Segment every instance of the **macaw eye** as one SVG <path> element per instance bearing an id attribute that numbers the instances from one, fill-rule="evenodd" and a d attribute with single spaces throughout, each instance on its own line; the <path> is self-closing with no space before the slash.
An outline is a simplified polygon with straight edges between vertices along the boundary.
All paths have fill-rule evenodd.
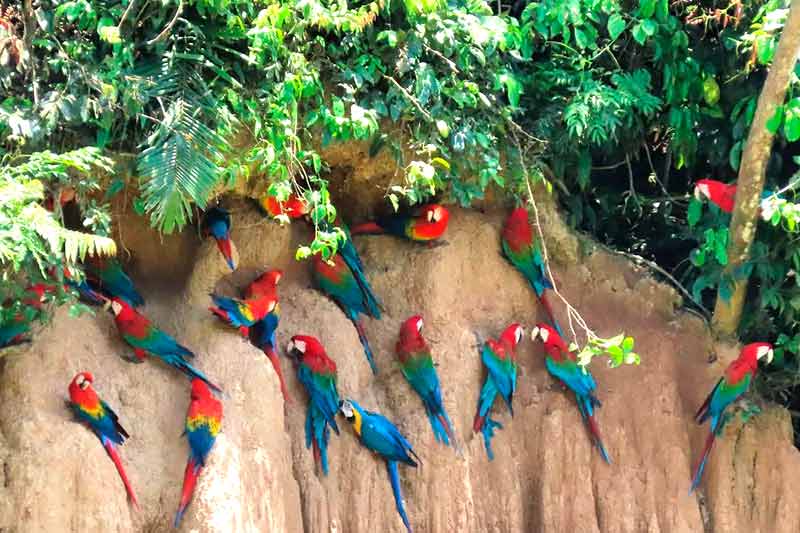
<path id="1" fill-rule="evenodd" d="M 538 340 L 538 338 L 540 333 L 540 329 L 537 325 L 532 329 L 531 334 L 531 339 L 534 341 Z"/>

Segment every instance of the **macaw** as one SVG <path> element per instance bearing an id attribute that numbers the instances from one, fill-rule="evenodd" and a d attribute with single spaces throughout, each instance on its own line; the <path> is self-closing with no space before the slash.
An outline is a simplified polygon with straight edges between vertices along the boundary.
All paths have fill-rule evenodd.
<path id="1" fill-rule="evenodd" d="M 282 270 L 273 269 L 265 272 L 248 285 L 243 294 L 246 299 L 257 298 L 263 296 L 276 294 L 277 286 L 283 274 Z"/>
<path id="2" fill-rule="evenodd" d="M 409 384 L 421 398 L 437 441 L 458 447 L 452 428 L 452 424 L 445 410 L 441 395 L 440 385 L 429 346 L 421 333 L 423 326 L 422 316 L 416 315 L 407 319 L 401 326 L 398 340 L 396 344 L 396 351 L 402 372 Z"/>
<path id="3" fill-rule="evenodd" d="M 191 383 L 191 400 L 188 408 L 185 425 L 185 433 L 189 442 L 190 452 L 185 471 L 181 498 L 173 526 L 177 528 L 193 496 L 194 489 L 199 475 L 206 464 L 208 456 L 221 429 L 223 410 L 222 404 L 209 389 L 204 381 L 194 378 Z"/>
<path id="4" fill-rule="evenodd" d="M 730 213 L 733 211 L 737 186 L 735 183 L 731 184 L 726 184 L 719 181 L 707 179 L 702 179 L 695 182 L 694 195 L 697 200 L 702 200 L 706 198 L 711 202 L 718 206 L 723 212 Z"/>
<path id="5" fill-rule="evenodd" d="M 235 246 L 230 238 L 231 219 L 228 211 L 218 206 L 215 206 L 208 209 L 204 214 L 202 222 L 202 227 L 204 236 L 211 235 L 215 240 L 220 251 L 231 270 L 235 270 L 235 266 L 233 256 L 233 250 Z"/>
<path id="6" fill-rule="evenodd" d="M 486 379 L 480 393 L 477 410 L 473 424 L 473 431 L 483 433 L 484 442 L 489 460 L 493 460 L 494 456 L 491 446 L 495 428 L 502 429 L 502 425 L 490 417 L 490 411 L 498 392 L 504 401 L 513 418 L 513 395 L 516 388 L 517 366 L 515 349 L 523 337 L 523 327 L 517 323 L 513 323 L 504 330 L 498 340 L 490 339 L 484 343 L 481 349 L 481 359 L 488 372 Z"/>
<path id="7" fill-rule="evenodd" d="M 124 271 L 119 261 L 112 259 L 97 259 L 86 263 L 86 268 L 87 280 L 97 286 L 100 291 L 110 298 L 113 297 L 118 297 L 128 302 L 131 306 L 136 307 L 144 305 L 144 299 L 135 287 L 132 280 Z"/>
<path id="8" fill-rule="evenodd" d="M 329 427 L 338 435 L 339 431 L 336 419 L 340 401 L 337 386 L 337 368 L 335 362 L 327 355 L 323 346 L 316 338 L 304 335 L 294 335 L 287 346 L 287 353 L 298 358 L 297 372 L 298 378 L 305 388 L 309 397 L 309 404 L 306 416 L 305 431 L 307 448 L 312 447 L 316 462 L 320 464 L 324 475 L 328 474 L 327 448 L 330 434 Z"/>
<path id="9" fill-rule="evenodd" d="M 99 439 L 115 466 L 123 483 L 129 499 L 134 506 L 138 508 L 137 499 L 128 478 L 117 450 L 117 445 L 122 445 L 129 435 L 119 422 L 117 414 L 102 400 L 98 396 L 92 385 L 94 379 L 92 374 L 88 372 L 81 372 L 74 377 L 68 388 L 70 399 L 69 405 L 77 419 L 87 424 Z"/>
<path id="10" fill-rule="evenodd" d="M 729 364 L 724 373 L 695 415 L 696 423 L 701 424 L 710 419 L 709 434 L 692 479 L 690 493 L 696 489 L 699 484 L 708 458 L 716 437 L 720 435 L 727 419 L 725 412 L 726 408 L 742 396 L 749 388 L 757 372 L 759 360 L 765 357 L 768 364 L 772 362 L 774 355 L 771 344 L 763 342 L 755 342 L 743 347 L 738 358 Z"/>
<path id="11" fill-rule="evenodd" d="M 209 310 L 221 320 L 231 326 L 238 329 L 244 337 L 249 337 L 249 328 L 264 318 L 276 309 L 278 304 L 276 294 L 267 294 L 244 300 L 210 294 L 215 306 L 210 306 Z"/>
<path id="12" fill-rule="evenodd" d="M 71 187 L 65 187 L 60 190 L 58 195 L 59 197 L 59 203 L 62 208 L 67 204 L 75 199 L 76 194 L 75 190 Z M 50 192 L 46 197 L 44 202 L 44 206 L 47 210 L 52 212 L 54 209 L 54 195 Z"/>
<path id="13" fill-rule="evenodd" d="M 193 352 L 181 345 L 173 338 L 153 325 L 149 320 L 130 306 L 127 301 L 118 297 L 112 297 L 111 302 L 111 309 L 115 316 L 116 325 L 123 339 L 132 347 L 137 358 L 142 361 L 148 353 L 156 356 L 182 372 L 190 378 L 198 378 L 204 381 L 216 391 L 222 391 L 218 386 L 210 382 L 206 376 L 187 361 L 188 357 L 194 357 Z"/>
<path id="14" fill-rule="evenodd" d="M 271 217 L 276 217 L 280 215 L 285 215 L 292 219 L 301 218 L 309 212 L 308 206 L 302 198 L 292 193 L 286 201 L 282 202 L 277 199 L 277 197 L 267 194 L 261 197 L 258 201 L 259 206 Z"/>
<path id="15" fill-rule="evenodd" d="M 506 220 L 502 232 L 501 243 L 503 252 L 508 261 L 521 272 L 534 290 L 538 300 L 544 308 L 551 322 L 560 335 L 564 335 L 556 320 L 545 291 L 553 288 L 552 282 L 548 277 L 545 263 L 539 240 L 534 237 L 527 210 L 523 206 L 514 209 Z"/>
<path id="16" fill-rule="evenodd" d="M 99 292 L 99 288 L 97 289 L 90 286 L 89 280 L 85 278 L 79 281 L 72 275 L 67 267 L 63 267 L 63 273 L 65 288 L 73 288 L 79 293 L 79 297 L 85 302 L 95 305 L 99 305 L 106 302 L 107 298 Z"/>
<path id="17" fill-rule="evenodd" d="M 0 349 L 29 342 L 31 341 L 24 335 L 30 331 L 30 324 L 20 317 L 18 319 L 4 322 L 5 323 L 0 324 Z"/>
<path id="18" fill-rule="evenodd" d="M 553 327 L 539 322 L 530 333 L 533 341 L 541 340 L 545 350 L 545 364 L 548 372 L 571 390 L 575 395 L 578 407 L 595 444 L 604 460 L 610 464 L 611 462 L 602 440 L 595 416 L 594 409 L 602 405 L 595 393 L 596 385 L 594 378 L 586 369 L 579 366 L 574 352 L 570 351 L 567 344 Z"/>
<path id="19" fill-rule="evenodd" d="M 366 335 L 363 324 L 359 318 L 359 314 L 365 314 L 378 318 L 371 311 L 367 303 L 367 299 L 357 280 L 340 253 L 335 253 L 330 260 L 330 264 L 324 260 L 320 254 L 315 254 L 312 259 L 312 276 L 318 288 L 333 299 L 340 307 L 356 328 L 359 338 L 364 348 L 367 359 L 374 374 L 378 372 Z"/>
<path id="20" fill-rule="evenodd" d="M 363 409 L 353 400 L 347 399 L 340 403 L 340 409 L 345 417 L 351 424 L 362 445 L 368 449 L 380 455 L 386 462 L 397 510 L 408 532 L 413 532 L 405 510 L 401 491 L 398 467 L 398 461 L 416 468 L 421 461 L 414 451 L 411 445 L 394 424 L 382 415 Z"/>
<path id="21" fill-rule="evenodd" d="M 334 225 L 340 227 L 345 235 L 344 240 L 339 243 L 338 251 L 345 263 L 351 271 L 361 290 L 364 296 L 364 300 L 369 312 L 368 314 L 377 319 L 381 319 L 381 305 L 374 293 L 365 275 L 363 263 L 353 242 L 351 233 L 348 227 L 341 219 L 337 218 L 334 222 Z"/>
<path id="22" fill-rule="evenodd" d="M 449 220 L 449 212 L 445 207 L 438 204 L 429 204 L 407 213 L 397 213 L 387 216 L 378 218 L 374 221 L 360 224 L 352 228 L 352 235 L 375 234 L 389 234 L 420 242 L 427 242 L 436 240 L 442 237 L 447 228 Z"/>
<path id="23" fill-rule="evenodd" d="M 279 306 L 276 305 L 275 309 L 264 318 L 255 323 L 249 330 L 249 337 L 252 344 L 256 347 L 262 350 L 271 363 L 277 375 L 281 392 L 285 402 L 290 404 L 291 400 L 283 375 L 278 356 L 275 350 L 276 342 L 276 338 L 275 333 L 278 325 L 279 317 Z"/>

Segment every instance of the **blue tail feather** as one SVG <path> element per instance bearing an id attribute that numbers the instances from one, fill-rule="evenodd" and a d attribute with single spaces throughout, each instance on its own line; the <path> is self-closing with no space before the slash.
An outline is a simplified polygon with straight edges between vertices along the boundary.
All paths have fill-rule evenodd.
<path id="1" fill-rule="evenodd" d="M 387 461 L 387 469 L 389 476 L 396 505 L 396 508 L 408 532 L 408 533 L 412 533 L 412 528 L 404 508 L 403 499 L 401 491 L 397 461 Z"/>
<path id="2" fill-rule="evenodd" d="M 491 462 L 494 458 L 494 454 L 491 445 L 491 439 L 494 437 L 495 429 L 502 429 L 503 425 L 487 416 L 481 429 L 481 432 L 483 436 L 485 448 L 487 453 L 488 458 Z"/>

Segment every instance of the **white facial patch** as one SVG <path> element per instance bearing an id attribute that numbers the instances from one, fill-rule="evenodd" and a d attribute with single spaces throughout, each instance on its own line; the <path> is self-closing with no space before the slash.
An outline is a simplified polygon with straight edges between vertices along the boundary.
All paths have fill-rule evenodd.
<path id="1" fill-rule="evenodd" d="M 76 377 L 75 381 L 76 385 L 80 386 L 84 383 L 85 379 L 86 378 L 82 375 L 84 374 L 80 374 Z"/>
<path id="2" fill-rule="evenodd" d="M 549 337 L 549 331 L 545 328 L 541 328 L 539 333 L 541 338 L 543 342 L 547 342 Z"/>
<path id="3" fill-rule="evenodd" d="M 428 211 L 427 214 L 427 221 L 429 222 L 433 221 L 434 217 L 434 212 L 432 211 Z"/>
<path id="4" fill-rule="evenodd" d="M 524 332 L 523 333 L 523 328 L 520 326 L 518 326 L 515 331 L 515 337 L 517 345 L 521 340 L 522 340 Z"/>
<path id="5" fill-rule="evenodd" d="M 531 332 L 531 340 L 533 341 L 537 341 L 539 336 L 540 330 L 541 329 L 536 326 L 535 325 Z"/>
<path id="6" fill-rule="evenodd" d="M 437 222 L 441 219 L 441 210 L 440 208 L 436 208 L 433 212 L 433 220 Z"/>
<path id="7" fill-rule="evenodd" d="M 119 302 L 113 301 L 111 303 L 112 312 L 113 311 L 115 315 L 119 315 L 122 311 L 123 307 Z"/>
<path id="8" fill-rule="evenodd" d="M 767 354 L 767 362 L 768 364 L 772 362 L 774 357 L 774 354 L 773 349 L 770 348 Z"/>
<path id="9" fill-rule="evenodd" d="M 767 355 L 772 351 L 770 347 L 766 346 L 761 346 L 757 348 L 757 359 L 760 359 Z"/>
<path id="10" fill-rule="evenodd" d="M 301 340 L 294 340 L 293 343 L 295 349 L 302 353 L 306 352 L 307 345 L 306 347 L 306 342 Z"/>
<path id="11" fill-rule="evenodd" d="M 424 320 L 420 319 L 417 322 L 417 331 L 420 332 L 423 327 L 423 321 Z"/>
<path id="12" fill-rule="evenodd" d="M 346 418 L 352 418 L 354 415 L 353 410 L 354 412 L 354 409 L 352 405 L 349 401 L 346 400 L 341 403 L 340 409 L 343 414 Z"/>

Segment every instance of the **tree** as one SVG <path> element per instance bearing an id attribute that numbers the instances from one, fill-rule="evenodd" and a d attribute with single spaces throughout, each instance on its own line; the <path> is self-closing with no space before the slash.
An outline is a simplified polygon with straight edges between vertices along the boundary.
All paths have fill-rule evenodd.
<path id="1" fill-rule="evenodd" d="M 738 175 L 736 199 L 729 230 L 728 263 L 725 273 L 732 278 L 733 292 L 729 295 L 724 293 L 724 286 L 720 284 L 713 319 L 713 329 L 719 335 L 731 336 L 737 331 L 741 318 L 750 273 L 744 267 L 748 261 L 757 226 L 760 202 L 775 133 L 767 127 L 767 123 L 784 101 L 791 75 L 795 67 L 800 46 L 800 0 L 792 0 L 790 11 L 776 50 L 773 62 L 760 95 L 753 121 L 743 153 Z"/>

